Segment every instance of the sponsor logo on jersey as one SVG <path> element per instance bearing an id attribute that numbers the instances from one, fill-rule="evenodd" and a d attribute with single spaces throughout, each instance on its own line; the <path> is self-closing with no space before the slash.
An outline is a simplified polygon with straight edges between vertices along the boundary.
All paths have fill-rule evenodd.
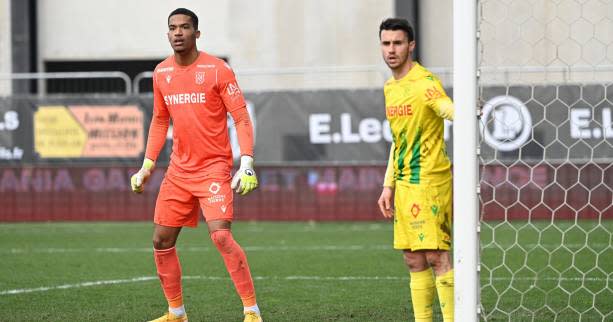
<path id="1" fill-rule="evenodd" d="M 394 117 L 399 116 L 397 117 L 408 116 L 412 116 L 413 114 L 413 110 L 411 104 L 406 104 L 408 105 L 391 106 L 387 106 L 386 111 L 387 117 Z"/>
<path id="2" fill-rule="evenodd" d="M 208 64 L 197 64 L 196 67 L 199 68 L 214 68 L 215 66 L 216 65 Z"/>
<path id="3" fill-rule="evenodd" d="M 161 68 L 157 69 L 156 73 L 170 72 L 174 71 L 174 67 L 163 67 L 165 68 Z"/>
<path id="4" fill-rule="evenodd" d="M 184 93 L 165 95 L 164 97 L 164 101 L 167 106 L 183 104 L 199 104 L 206 103 L 206 97 L 204 92 L 200 93 Z"/>
<path id="5" fill-rule="evenodd" d="M 236 83 L 229 83 L 227 87 L 227 91 L 228 95 L 233 96 L 241 93 L 240 89 Z"/>
<path id="6" fill-rule="evenodd" d="M 167 83 L 171 83 L 170 82 L 172 78 L 171 75 L 167 75 L 166 78 Z"/>
<path id="7" fill-rule="evenodd" d="M 440 98 L 444 96 L 442 92 L 437 89 L 437 88 L 433 86 L 433 87 L 426 89 L 425 94 L 427 100 L 431 100 Z"/>
<path id="8" fill-rule="evenodd" d="M 225 205 L 223 205 L 219 208 L 221 209 L 223 213 L 225 213 L 227 208 Z"/>
<path id="9" fill-rule="evenodd" d="M 196 72 L 195 75 L 195 83 L 198 85 L 200 85 L 204 83 L 205 77 L 205 73 L 203 72 Z"/>

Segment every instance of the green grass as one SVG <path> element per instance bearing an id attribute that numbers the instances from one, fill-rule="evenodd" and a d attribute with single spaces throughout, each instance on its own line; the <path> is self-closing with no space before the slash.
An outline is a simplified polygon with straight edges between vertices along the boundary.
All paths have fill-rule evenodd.
<path id="1" fill-rule="evenodd" d="M 49 223 L 0 225 L 1 264 L 0 273 L 0 321 L 144 321 L 165 312 L 166 305 L 156 276 L 151 247 L 152 223 Z M 236 222 L 233 228 L 236 239 L 246 250 L 254 278 L 259 304 L 267 321 L 406 321 L 412 313 L 408 288 L 408 274 L 399 252 L 392 250 L 392 226 L 383 222 L 333 223 L 310 223 Z M 607 314 L 613 310 L 612 291 L 606 287 L 612 283 L 613 259 L 611 244 L 612 222 L 597 227 L 593 221 L 574 225 L 537 223 L 532 225 L 489 222 L 482 227 L 482 299 L 487 320 L 508 320 L 508 312 L 513 314 L 513 321 L 563 321 L 578 320 L 578 315 L 568 307 L 569 300 L 583 315 L 583 321 L 602 321 L 601 311 Z M 210 241 L 205 226 L 183 230 L 178 243 L 184 278 L 184 295 L 190 321 L 242 321 L 241 304 L 217 252 Z M 435 304 L 435 321 L 443 320 Z"/>

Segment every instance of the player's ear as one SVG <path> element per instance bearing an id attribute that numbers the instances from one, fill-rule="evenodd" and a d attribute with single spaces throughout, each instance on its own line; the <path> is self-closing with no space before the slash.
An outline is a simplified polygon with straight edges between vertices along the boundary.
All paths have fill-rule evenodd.
<path id="1" fill-rule="evenodd" d="M 200 38 L 201 33 L 200 32 L 199 30 L 196 30 L 195 35 L 196 39 Z"/>
<path id="2" fill-rule="evenodd" d="M 412 56 L 413 50 L 414 52 L 415 46 L 416 44 L 414 40 L 412 41 L 410 41 L 408 45 L 408 51 L 410 56 Z"/>

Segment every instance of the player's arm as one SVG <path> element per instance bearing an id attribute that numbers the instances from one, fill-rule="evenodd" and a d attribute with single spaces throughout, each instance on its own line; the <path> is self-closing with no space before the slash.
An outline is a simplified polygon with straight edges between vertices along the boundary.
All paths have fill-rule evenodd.
<path id="1" fill-rule="evenodd" d="M 145 157 L 140 170 L 131 177 L 131 187 L 134 192 L 139 193 L 143 192 L 144 188 L 144 185 L 152 172 L 157 158 L 165 142 L 167 133 L 169 126 L 169 120 L 170 116 L 162 95 L 157 85 L 157 78 L 154 72 L 153 81 L 153 88 L 154 96 L 153 113 L 148 135 Z"/>
<path id="2" fill-rule="evenodd" d="M 236 132 L 238 137 L 238 141 L 241 153 L 239 169 L 233 178 L 231 186 L 234 190 L 242 195 L 246 194 L 257 188 L 258 182 L 254 169 L 253 148 L 253 128 L 248 111 L 244 105 L 243 107 L 230 112 L 235 124 Z"/>
<path id="3" fill-rule="evenodd" d="M 383 189 L 381 194 L 378 200 L 378 205 L 383 216 L 390 219 L 393 215 L 392 203 L 393 193 L 395 185 L 394 166 L 394 154 L 395 146 L 394 142 L 392 142 L 388 159 L 384 180 Z"/>
<path id="4" fill-rule="evenodd" d="M 426 105 L 432 109 L 433 109 L 436 114 L 442 118 L 453 121 L 454 117 L 454 111 L 455 111 L 453 103 L 447 95 L 444 90 L 439 80 L 434 77 L 432 81 L 428 80 L 426 81 L 425 96 Z"/>
<path id="5" fill-rule="evenodd" d="M 390 148 L 390 150 L 384 180 L 384 187 L 389 187 L 393 189 L 395 186 L 394 165 L 394 155 L 395 145 L 393 141 Z"/>
<path id="6" fill-rule="evenodd" d="M 254 145 L 253 131 L 253 127 L 242 92 L 239 87 L 234 74 L 230 67 L 226 65 L 221 67 L 217 71 L 217 84 L 219 91 L 221 97 L 227 110 L 230 114 L 234 122 L 241 154 L 239 169 L 232 179 L 231 188 L 242 195 L 244 195 L 254 190 L 258 187 L 258 181 L 254 169 L 253 149 Z"/>

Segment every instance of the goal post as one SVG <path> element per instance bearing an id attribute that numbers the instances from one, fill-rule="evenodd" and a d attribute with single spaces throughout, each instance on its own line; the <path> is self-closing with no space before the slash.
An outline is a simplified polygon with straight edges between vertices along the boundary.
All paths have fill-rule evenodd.
<path id="1" fill-rule="evenodd" d="M 479 221 L 478 204 L 477 121 L 478 114 L 477 101 L 477 0 L 453 0 L 453 98 L 456 109 L 453 128 L 453 238 L 454 276 L 455 321 L 478 322 L 479 275 L 478 268 L 479 248 L 478 229 Z"/>

